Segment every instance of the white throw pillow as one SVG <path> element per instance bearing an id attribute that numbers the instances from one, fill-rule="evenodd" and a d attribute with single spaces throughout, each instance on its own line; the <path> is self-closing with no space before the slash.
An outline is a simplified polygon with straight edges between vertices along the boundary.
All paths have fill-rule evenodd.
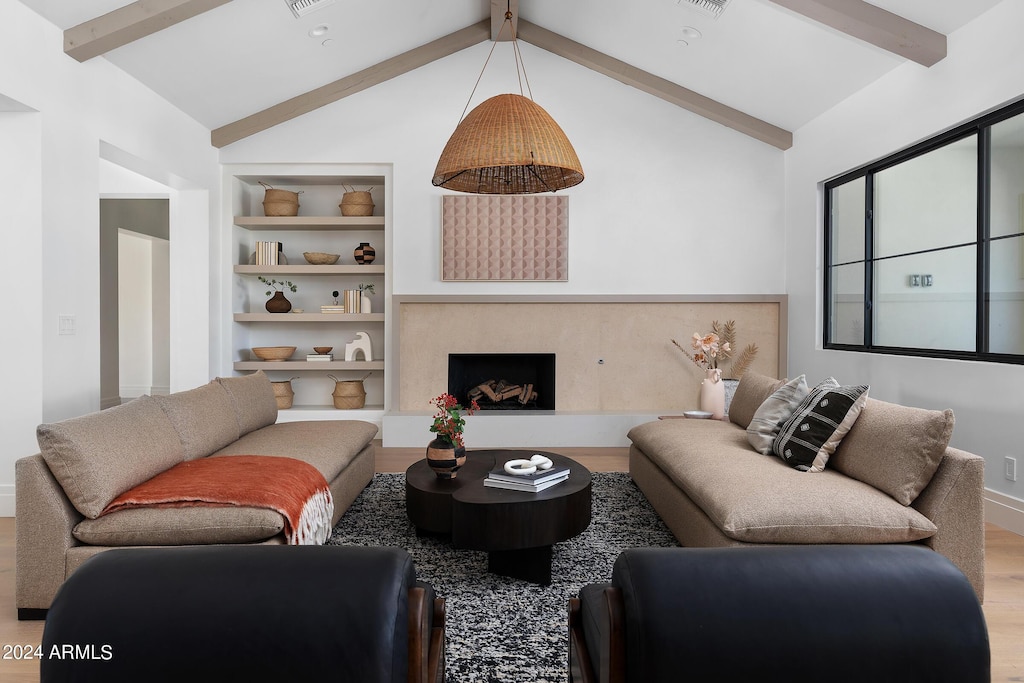
<path id="1" fill-rule="evenodd" d="M 794 412 L 809 392 L 805 374 L 800 375 L 789 381 L 769 396 L 756 410 L 747 428 L 747 438 L 752 447 L 762 454 L 771 455 L 774 441 L 782 425 Z"/>

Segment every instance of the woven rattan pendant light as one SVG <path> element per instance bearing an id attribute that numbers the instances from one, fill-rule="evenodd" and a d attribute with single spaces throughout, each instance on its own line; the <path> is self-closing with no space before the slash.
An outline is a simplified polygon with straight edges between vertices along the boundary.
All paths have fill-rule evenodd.
<path id="1" fill-rule="evenodd" d="M 464 192 L 482 194 L 522 194 L 554 191 L 578 185 L 584 178 L 581 164 L 570 142 L 560 127 L 545 110 L 523 94 L 503 94 L 488 99 L 463 117 L 442 152 L 432 179 L 433 185 Z M 514 33 L 511 11 L 507 11 L 501 30 L 510 29 L 518 74 L 522 68 L 521 85 L 525 74 Z"/>

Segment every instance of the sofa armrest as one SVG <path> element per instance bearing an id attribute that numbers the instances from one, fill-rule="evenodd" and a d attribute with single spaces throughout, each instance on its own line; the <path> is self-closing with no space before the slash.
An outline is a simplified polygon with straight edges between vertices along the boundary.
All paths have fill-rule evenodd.
<path id="1" fill-rule="evenodd" d="M 418 581 L 416 585 L 409 589 L 408 608 L 409 629 L 408 644 L 408 683 L 443 683 L 445 679 L 445 600 L 436 596 L 430 584 Z"/>
<path id="2" fill-rule="evenodd" d="M 73 528 L 83 517 L 74 507 L 54 477 L 40 454 L 16 460 L 15 467 L 16 497 L 16 603 L 19 619 L 43 618 L 56 593 L 66 578 L 66 554 L 68 549 L 81 544 L 72 535 Z"/>
<path id="3" fill-rule="evenodd" d="M 624 683 L 626 679 L 626 663 L 625 618 L 622 592 L 618 587 L 607 584 L 593 584 L 582 587 L 578 598 L 569 600 L 569 683 Z"/>
<path id="4" fill-rule="evenodd" d="M 979 599 L 983 601 L 984 589 L 984 459 L 977 455 L 953 448 L 947 448 L 931 481 L 911 505 L 931 520 L 939 530 L 923 543 L 950 559 L 969 579 Z"/>

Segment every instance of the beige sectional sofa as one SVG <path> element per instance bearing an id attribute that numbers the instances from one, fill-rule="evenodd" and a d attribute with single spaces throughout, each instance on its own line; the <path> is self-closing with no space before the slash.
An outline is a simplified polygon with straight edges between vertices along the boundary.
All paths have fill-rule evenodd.
<path id="1" fill-rule="evenodd" d="M 53 424 L 40 425 L 37 432 L 41 453 L 16 461 L 16 601 L 20 618 L 42 617 L 61 584 L 89 557 L 115 547 L 211 544 L 283 544 L 284 519 L 277 511 L 254 507 L 200 507 L 127 509 L 100 515 L 103 508 L 117 496 L 181 462 L 214 455 L 271 455 L 295 458 L 313 465 L 329 484 L 334 504 L 333 525 L 372 478 L 375 467 L 373 442 L 378 428 L 364 421 L 311 421 L 276 424 L 277 406 L 270 380 L 261 372 L 242 377 L 219 378 L 199 388 L 166 396 L 144 396 L 118 407 Z"/>
<path id="2" fill-rule="evenodd" d="M 666 419 L 640 425 L 631 430 L 630 475 L 682 545 L 695 547 L 782 544 L 920 543 L 946 556 L 968 576 L 980 600 L 984 589 L 983 458 L 946 445 L 952 428 L 952 412 L 914 409 L 868 398 L 855 422 L 821 472 L 803 472 L 789 466 L 782 458 L 757 452 L 748 440 L 746 429 L 758 408 L 783 382 L 747 372 L 739 383 L 726 420 Z"/>

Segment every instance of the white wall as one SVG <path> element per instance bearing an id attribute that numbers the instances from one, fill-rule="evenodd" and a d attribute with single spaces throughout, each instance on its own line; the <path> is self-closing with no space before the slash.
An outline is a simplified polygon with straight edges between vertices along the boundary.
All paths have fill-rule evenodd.
<path id="1" fill-rule="evenodd" d="M 908 62 L 796 132 L 794 146 L 786 155 L 786 290 L 789 295 L 789 374 L 806 372 L 811 382 L 831 374 L 843 382 L 870 383 L 872 397 L 927 408 L 952 408 L 958 419 L 951 444 L 986 457 L 986 485 L 1024 509 L 1024 475 L 1015 484 L 1003 479 L 1003 457 L 1013 455 L 1024 468 L 1024 446 L 1019 436 L 1019 420 L 1024 411 L 1024 367 L 1008 365 L 827 351 L 821 348 L 822 181 L 889 154 L 1024 95 L 1024 43 L 1019 38 L 1019 27 L 1024 25 L 1024 3 L 1007 0 L 948 38 L 948 56 L 930 69 Z"/>
<path id="2" fill-rule="evenodd" d="M 36 451 L 35 426 L 42 421 L 43 399 L 42 383 L 44 358 L 39 342 L 43 332 L 42 304 L 41 174 L 41 114 L 25 112 L 0 112 L 0 194 L 4 207 L 0 228 L 3 235 L 8 292 L 4 313 L 5 322 L 0 327 L 0 356 L 12 360 L 4 372 L 5 391 L 0 392 L 0 515 L 9 516 L 14 514 L 14 489 L 13 462 L 19 457 Z"/>
<path id="3" fill-rule="evenodd" d="M 219 170 L 207 130 L 101 57 L 82 64 L 63 54 L 63 33 L 15 0 L 0 0 L 0 77 L 0 94 L 36 110 L 34 129 L 14 147 L 28 163 L 19 173 L 37 178 L 25 195 L 26 221 L 20 224 L 27 249 L 26 257 L 6 261 L 8 281 L 22 283 L 21 292 L 29 306 L 17 356 L 27 375 L 36 375 L 40 390 L 38 414 L 24 415 L 8 428 L 22 436 L 16 441 L 5 440 L 0 456 L 0 514 L 13 515 L 13 495 L 2 495 L 13 488 L 15 459 L 35 453 L 34 428 L 41 421 L 54 421 L 97 410 L 100 404 L 99 357 L 99 158 L 118 154 L 138 162 L 136 170 L 174 187 L 182 198 L 180 211 L 172 213 L 172 241 L 177 221 L 179 244 L 172 244 L 172 262 L 177 264 L 177 273 L 172 272 L 172 327 L 176 336 L 172 373 L 183 389 L 210 378 L 210 268 L 212 259 L 209 226 L 216 216 Z M 34 387 L 27 397 L 6 391 L 0 399 L 0 415 L 19 408 L 11 403 L 31 405 Z M 57 316 L 64 313 L 76 316 L 77 332 L 72 336 L 58 336 Z M 3 137 L 7 136 L 9 114 L 4 114 Z M 4 220 L 5 240 L 13 231 Z"/>
<path id="4" fill-rule="evenodd" d="M 153 252 L 151 240 L 146 237 L 121 230 L 118 235 L 118 301 L 119 383 L 119 394 L 124 400 L 151 393 L 153 377 Z"/>
<path id="5" fill-rule="evenodd" d="M 440 196 L 448 192 L 432 186 L 430 181 L 439 155 L 456 124 L 490 47 L 483 43 L 222 149 L 221 162 L 382 162 L 394 164 L 393 252 L 389 254 L 395 294 L 515 293 L 520 294 L 775 294 L 783 292 L 783 152 L 527 44 L 521 45 L 535 100 L 558 121 L 575 147 L 588 178 L 580 185 L 564 192 L 569 195 L 569 281 L 564 283 L 441 283 L 440 278 Z M 502 91 L 518 92 L 511 58 L 499 44 L 472 105 Z"/>

